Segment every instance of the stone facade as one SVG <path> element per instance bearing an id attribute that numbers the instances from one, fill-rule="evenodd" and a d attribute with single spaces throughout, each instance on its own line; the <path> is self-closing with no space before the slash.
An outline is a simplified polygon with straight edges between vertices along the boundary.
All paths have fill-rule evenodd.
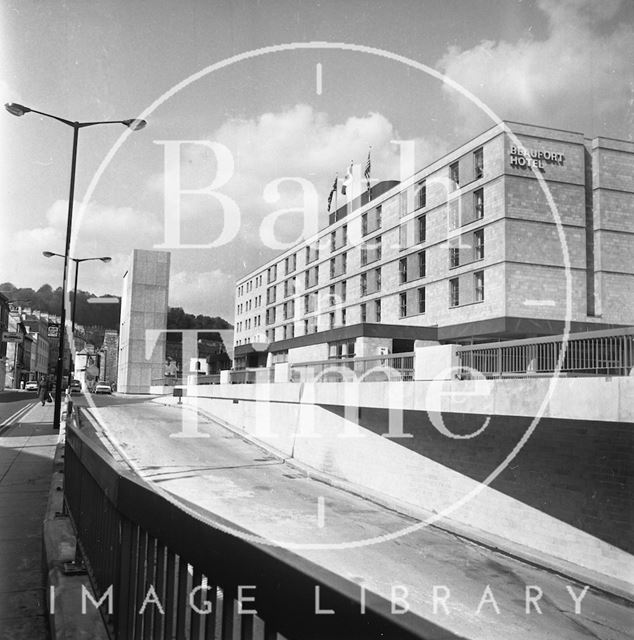
<path id="1" fill-rule="evenodd" d="M 486 322 L 508 318 L 560 322 L 567 320 L 585 327 L 634 323 L 634 217 L 634 144 L 600 138 L 589 142 L 582 134 L 516 123 L 502 123 L 484 133 L 270 261 L 237 282 L 235 346 L 264 341 L 271 343 L 342 326 L 369 322 L 420 327 L 474 325 L 462 339 L 467 342 L 523 337 L 490 332 Z"/>

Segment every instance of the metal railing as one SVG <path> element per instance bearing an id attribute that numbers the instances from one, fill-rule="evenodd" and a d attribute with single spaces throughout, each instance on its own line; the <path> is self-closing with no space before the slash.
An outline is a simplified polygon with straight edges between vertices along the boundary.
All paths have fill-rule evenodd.
<path id="1" fill-rule="evenodd" d="M 570 334 L 564 349 L 564 336 L 556 336 L 458 347 L 457 353 L 460 366 L 465 368 L 464 377 L 469 377 L 468 369 L 476 370 L 488 378 L 505 377 L 521 377 L 545 375 L 553 375 L 560 364 L 559 372 L 568 375 L 630 375 L 634 366 L 634 328 Z"/>
<path id="2" fill-rule="evenodd" d="M 229 380 L 231 384 L 269 383 L 274 381 L 274 368 L 246 368 L 248 369 L 231 370 L 229 374 Z"/>
<path id="3" fill-rule="evenodd" d="M 338 382 L 353 380 L 364 382 L 382 381 L 413 380 L 414 372 L 414 352 L 353 358 L 335 359 L 320 361 L 296 363 L 291 365 L 291 381 Z"/>
<path id="4" fill-rule="evenodd" d="M 334 640 L 393 638 L 401 640 L 456 637 L 442 628 L 409 612 L 393 616 L 390 601 L 368 591 L 362 596 L 358 585 L 282 548 L 254 543 L 230 532 L 233 525 L 212 514 L 213 522 L 206 522 L 204 516 L 174 499 L 165 498 L 121 463 L 115 461 L 99 443 L 84 434 L 76 421 L 81 414 L 76 411 L 67 426 L 65 452 L 65 505 L 76 531 L 79 548 L 98 602 L 110 636 L 115 640 L 166 639 L 274 640 L 280 637 L 295 640 L 326 638 Z M 335 610 L 333 615 L 316 615 L 316 588 L 321 606 Z M 244 597 L 254 597 L 254 601 L 237 602 L 242 588 Z M 108 594 L 112 594 L 112 613 L 108 613 Z"/>
<path id="5" fill-rule="evenodd" d="M 194 384 L 199 385 L 205 385 L 220 384 L 220 374 L 214 374 L 202 375 L 190 374 L 192 375 L 181 377 L 169 376 L 153 379 L 151 382 L 152 386 L 170 386 Z"/>

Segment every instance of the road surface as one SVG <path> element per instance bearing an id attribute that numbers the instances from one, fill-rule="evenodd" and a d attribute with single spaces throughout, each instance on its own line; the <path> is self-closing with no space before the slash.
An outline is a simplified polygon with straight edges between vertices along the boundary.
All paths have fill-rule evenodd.
<path id="1" fill-rule="evenodd" d="M 99 399 L 99 407 L 93 411 L 111 439 L 139 474 L 160 490 L 197 504 L 213 518 L 214 513 L 268 540 L 287 547 L 403 607 L 405 601 L 412 611 L 464 636 L 492 640 L 551 638 L 559 640 L 594 638 L 608 640 L 631 638 L 634 619 L 630 603 L 590 588 L 584 593 L 585 585 L 532 566 L 434 528 L 425 528 L 400 536 L 398 532 L 416 523 L 413 519 L 309 477 L 289 464 L 208 418 L 200 417 L 197 430 L 206 437 L 187 439 L 170 437 L 182 431 L 183 409 L 134 398 L 116 397 Z M 540 596 L 535 605 L 528 602 L 527 596 Z M 574 598 L 580 601 L 576 612 Z"/>

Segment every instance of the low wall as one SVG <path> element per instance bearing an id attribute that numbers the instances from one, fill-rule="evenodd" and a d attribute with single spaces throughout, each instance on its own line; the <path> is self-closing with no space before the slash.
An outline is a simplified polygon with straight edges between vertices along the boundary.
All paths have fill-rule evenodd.
<path id="1" fill-rule="evenodd" d="M 473 537 L 545 564 L 582 570 L 630 594 L 634 589 L 627 579 L 634 574 L 631 507 L 633 456 L 634 378 L 597 379 L 583 378 L 552 380 L 537 378 L 517 380 L 371 383 L 220 385 L 190 388 L 183 402 L 193 404 L 279 453 L 337 479 L 359 486 L 390 503 L 408 506 L 428 514 L 430 523 L 462 527 Z"/>

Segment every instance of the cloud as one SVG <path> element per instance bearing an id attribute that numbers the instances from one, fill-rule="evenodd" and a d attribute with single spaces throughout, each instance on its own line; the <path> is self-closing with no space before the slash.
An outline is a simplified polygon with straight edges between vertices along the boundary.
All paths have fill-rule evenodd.
<path id="1" fill-rule="evenodd" d="M 273 213 L 282 209 L 302 206 L 302 190 L 296 182 L 288 181 L 279 185 L 279 200 L 266 201 L 263 196 L 266 186 L 274 180 L 295 177 L 310 181 L 318 196 L 318 219 L 320 228 L 327 222 L 326 200 L 336 171 L 342 178 L 352 159 L 361 174 L 371 145 L 373 180 L 399 179 L 400 146 L 391 142 L 400 139 L 399 133 L 390 121 L 380 113 L 352 116 L 341 122 L 331 122 L 328 115 L 302 103 L 276 113 L 265 113 L 250 119 L 229 119 L 205 139 L 221 143 L 229 150 L 233 159 L 233 171 L 227 183 L 217 189 L 235 201 L 240 208 L 240 224 L 237 236 L 229 243 L 214 249 L 173 251 L 170 303 L 192 313 L 204 313 L 233 319 L 234 281 L 274 256 L 276 252 L 262 240 L 262 223 Z M 89 283 L 96 294 L 120 294 L 120 277 L 127 267 L 128 257 L 133 248 L 151 248 L 164 241 L 164 224 L 162 206 L 156 213 L 90 202 L 82 213 L 79 202 L 75 208 L 73 255 L 79 257 L 110 255 L 114 260 L 108 265 L 89 263 L 81 267 L 80 283 Z M 54 285 L 61 280 L 61 264 L 41 258 L 42 265 L 36 264 L 43 250 L 63 252 L 68 202 L 59 200 L 50 207 L 40 227 L 21 231 L 5 240 L 7 263 L 12 265 L 5 278 L 35 287 L 48 280 Z M 182 197 L 181 242 L 196 245 L 209 243 L 220 234 L 223 218 L 219 202 L 207 195 Z M 209 186 L 218 170 L 216 156 L 207 145 L 193 144 L 182 146 L 179 168 L 182 188 L 199 189 Z M 275 226 L 276 238 L 289 242 L 301 236 L 303 222 L 300 212 L 281 216 Z M 417 167 L 438 154 L 438 144 L 418 139 L 412 142 L 418 150 Z M 157 173 L 147 181 L 150 193 L 163 195 L 165 176 Z M 29 283 L 25 283 L 20 276 L 25 260 L 29 260 Z M 362 179 L 357 187 L 366 188 Z M 339 204 L 344 204 L 340 193 Z"/>
<path id="2" fill-rule="evenodd" d="M 626 107 L 631 98 L 633 80 L 632 61 L 634 57 L 634 28 L 628 24 L 612 25 L 609 21 L 615 17 L 622 4 L 622 0 L 539 0 L 538 6 L 548 16 L 548 36 L 544 39 L 524 38 L 516 42 L 485 40 L 467 50 L 451 47 L 438 63 L 438 67 L 451 78 L 470 90 L 503 118 L 521 119 L 535 123 L 556 121 L 561 124 L 589 105 L 604 118 Z M 454 103 L 463 114 L 473 113 L 473 105 L 453 90 L 446 88 Z"/>
<path id="3" fill-rule="evenodd" d="M 100 294 L 107 293 L 120 294 L 120 277 L 127 268 L 128 258 L 133 247 L 149 247 L 153 241 L 160 241 L 162 230 L 162 221 L 151 214 L 126 207 L 111 207 L 97 203 L 89 203 L 82 215 L 80 203 L 76 202 L 74 209 L 77 215 L 74 219 L 73 232 L 74 241 L 69 255 L 80 258 L 89 257 L 112 256 L 112 261 L 107 264 L 92 261 L 82 265 L 79 287 L 84 286 Z M 58 200 L 46 212 L 45 221 L 41 226 L 0 235 L 0 253 L 6 278 L 21 286 L 31 286 L 37 288 L 44 283 L 49 283 L 54 287 L 61 286 L 63 274 L 62 259 L 53 257 L 48 259 L 41 255 L 43 251 L 64 253 L 68 201 Z M 28 283 L 24 278 L 28 274 Z"/>
<path id="4" fill-rule="evenodd" d="M 257 229 L 265 216 L 276 210 L 302 206 L 302 189 L 291 180 L 280 185 L 280 201 L 268 204 L 263 196 L 266 185 L 279 178 L 301 178 L 309 181 L 314 187 L 319 199 L 319 214 L 322 225 L 326 220 L 326 201 L 336 172 L 342 179 L 352 160 L 362 171 L 370 145 L 372 149 L 372 177 L 374 181 L 399 178 L 400 148 L 391 141 L 399 139 L 399 133 L 384 115 L 374 112 L 361 116 L 353 116 L 340 123 L 331 123 L 328 115 L 304 104 L 298 104 L 281 112 L 265 113 L 250 119 L 229 119 L 205 139 L 221 144 L 228 149 L 233 160 L 233 169 L 229 181 L 218 190 L 234 199 L 239 206 L 245 238 L 258 238 Z M 216 156 L 210 148 L 202 144 L 182 145 L 179 171 L 181 187 L 191 189 L 200 189 L 209 185 L 218 171 Z M 181 199 L 182 213 L 198 221 L 213 211 L 220 212 L 217 203 L 209 196 L 186 196 Z M 416 138 L 419 162 L 432 159 L 438 144 Z M 147 183 L 150 190 L 163 192 L 176 175 L 154 174 Z M 295 228 L 290 215 L 286 225 Z M 358 188 L 366 188 L 362 181 Z"/>

